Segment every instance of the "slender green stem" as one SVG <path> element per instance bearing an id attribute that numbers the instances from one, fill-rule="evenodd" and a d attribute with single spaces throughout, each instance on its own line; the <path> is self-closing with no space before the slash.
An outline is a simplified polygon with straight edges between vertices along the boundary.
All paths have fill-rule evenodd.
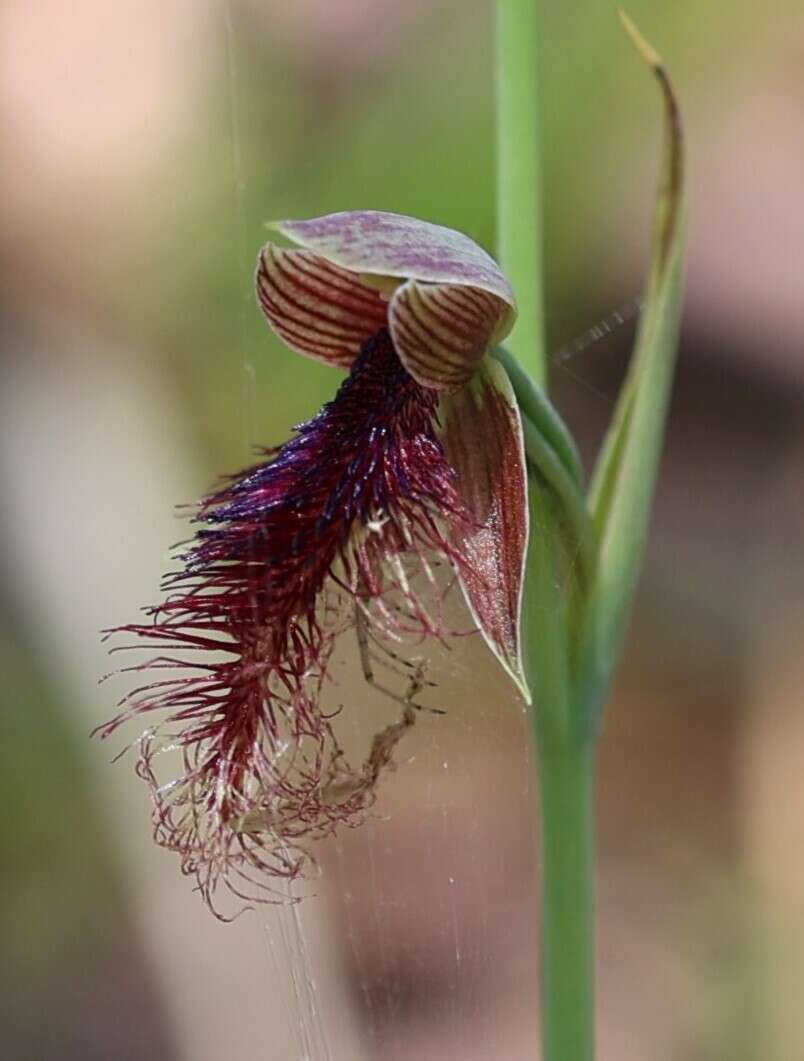
<path id="1" fill-rule="evenodd" d="M 543 867 L 543 1061 L 593 1061 L 594 973 L 592 781 L 594 748 L 579 737 L 571 694 L 569 606 L 562 588 L 562 555 L 568 526 L 577 545 L 588 585 L 594 564 L 595 535 L 582 498 L 582 472 L 575 445 L 546 397 L 547 361 L 545 345 L 540 153 L 537 99 L 537 0 L 498 0 L 497 67 L 498 253 L 519 300 L 519 319 L 507 344 L 512 355 L 498 354 L 507 370 L 524 415 L 526 447 L 531 467 L 539 473 L 530 479 L 531 523 L 524 613 L 528 676 L 534 695 L 533 721 L 536 737 L 541 797 Z"/>
<path id="2" fill-rule="evenodd" d="M 538 119 L 537 8 L 536 0 L 497 0 L 497 241 L 499 258 L 519 300 L 519 318 L 507 345 L 539 385 L 546 386 L 547 360 L 545 347 L 540 152 Z"/>
<path id="3" fill-rule="evenodd" d="M 542 939 L 543 1053 L 545 1061 L 590 1061 L 594 1058 L 595 966 L 594 939 L 594 800 L 595 744 L 573 735 L 553 735 L 547 725 L 540 725 L 537 735 L 542 832 Z"/>
<path id="4" fill-rule="evenodd" d="M 534 697 L 533 718 L 540 798 L 542 858 L 542 1018 L 543 1061 L 594 1061 L 594 811 L 593 795 L 595 743 L 579 724 L 571 683 L 567 601 L 559 577 L 562 535 L 548 488 L 530 480 L 531 522 L 523 618 L 528 676 Z"/>
<path id="5" fill-rule="evenodd" d="M 536 740 L 542 829 L 542 969 L 543 1061 L 594 1061 L 595 987 L 594 906 L 594 781 L 598 723 L 608 685 L 621 647 L 645 542 L 668 405 L 679 322 L 684 209 L 681 125 L 677 103 L 661 59 L 624 15 L 625 26 L 661 86 L 665 107 L 666 153 L 656 217 L 656 238 L 651 277 L 633 365 L 596 472 L 588 505 L 582 497 L 583 479 L 575 445 L 547 398 L 544 327 L 539 134 L 537 122 L 536 0 L 498 0 L 498 234 L 500 258 L 520 301 L 520 320 L 505 349 L 494 352 L 507 372 L 522 413 L 528 463 L 531 518 L 523 617 L 527 678 L 533 694 L 533 727 Z M 568 588 L 568 548 L 577 549 L 584 577 Z"/>

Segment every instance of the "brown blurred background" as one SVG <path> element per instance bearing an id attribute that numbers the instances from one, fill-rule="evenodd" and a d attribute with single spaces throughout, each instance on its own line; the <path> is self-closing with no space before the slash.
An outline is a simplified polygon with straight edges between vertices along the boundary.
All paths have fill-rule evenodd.
<path id="1" fill-rule="evenodd" d="M 4 161 L 0 219 L 0 661 L 3 702 L 0 750 L 0 1052 L 7 1059 L 206 1061 L 536 1058 L 537 1054 L 537 866 L 526 722 L 509 689 L 474 640 L 440 663 L 438 696 L 447 718 L 422 716 L 380 797 L 377 819 L 325 847 L 306 902 L 216 924 L 169 857 L 150 845 L 147 798 L 127 764 L 109 765 L 115 749 L 87 739 L 122 690 L 96 684 L 110 665 L 97 633 L 155 599 L 170 545 L 184 534 L 173 505 L 195 498 L 220 474 L 248 463 L 252 445 L 279 442 L 334 389 L 337 374 L 282 350 L 261 321 L 251 293 L 251 268 L 268 219 L 366 206 L 418 214 L 493 244 L 491 5 L 479 0 L 166 0 L 6 0 L 0 7 L 0 142 Z M 600 1061 L 800 1061 L 804 1056 L 804 633 L 804 365 L 801 288 L 804 262 L 804 17 L 797 2 L 633 0 L 628 10 L 669 61 L 686 111 L 692 169 L 691 247 L 682 355 L 650 552 L 627 653 L 607 716 L 600 780 Z M 591 455 L 605 425 L 627 357 L 632 325 L 596 343 L 574 338 L 638 294 L 647 251 L 658 141 L 657 97 L 607 2 L 544 4 L 542 51 L 550 333 L 554 395 Z M 353 699 L 348 738 L 360 746 L 395 710 L 362 688 L 348 666 L 342 683 Z"/>

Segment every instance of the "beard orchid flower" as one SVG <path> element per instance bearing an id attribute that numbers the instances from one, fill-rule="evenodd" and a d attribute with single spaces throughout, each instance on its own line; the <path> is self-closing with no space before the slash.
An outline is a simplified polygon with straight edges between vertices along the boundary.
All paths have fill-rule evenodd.
<path id="1" fill-rule="evenodd" d="M 527 699 L 520 649 L 520 608 L 528 526 L 524 448 L 519 413 L 507 375 L 486 352 L 510 330 L 516 313 L 512 289 L 492 258 L 465 235 L 421 220 L 381 212 L 351 212 L 271 226 L 294 247 L 268 243 L 260 253 L 256 276 L 257 299 L 271 327 L 293 350 L 349 372 L 333 399 L 288 442 L 202 500 L 194 517 L 196 536 L 179 554 L 180 569 L 166 578 L 167 599 L 149 611 L 149 621 L 121 628 L 163 653 L 132 669 L 148 671 L 147 683 L 125 697 L 120 714 L 100 731 L 106 736 L 131 716 L 160 710 L 165 718 L 142 735 L 137 769 L 152 791 L 156 842 L 176 851 L 209 903 L 219 881 L 244 899 L 270 898 L 275 879 L 299 876 L 310 857 L 304 842 L 361 820 L 374 800 L 377 781 L 414 716 L 415 698 L 426 684 L 423 663 L 400 658 L 397 646 L 450 637 L 445 598 L 457 583 L 483 638 Z M 403 707 L 401 719 L 378 732 L 362 765 L 349 767 L 322 701 L 334 683 L 330 666 L 335 641 L 352 630 L 366 678 Z M 172 780 L 163 783 L 161 765 L 173 758 Z M 407 667 L 406 689 L 389 687 Z M 378 667 L 392 677 L 374 679 Z"/>

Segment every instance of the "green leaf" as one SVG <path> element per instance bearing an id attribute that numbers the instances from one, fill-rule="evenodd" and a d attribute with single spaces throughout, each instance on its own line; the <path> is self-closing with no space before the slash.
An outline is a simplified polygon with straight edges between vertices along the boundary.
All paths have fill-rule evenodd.
<path id="1" fill-rule="evenodd" d="M 673 377 L 682 305 L 682 273 L 685 207 L 683 142 L 680 112 L 667 71 L 660 58 L 624 13 L 620 14 L 626 29 L 660 86 L 664 110 L 664 155 L 655 218 L 655 234 L 645 302 L 631 365 L 596 467 L 590 492 L 590 507 L 600 540 L 596 581 L 588 600 L 580 650 L 579 699 L 599 714 L 622 644 L 642 562 L 653 496 L 659 467 Z"/>

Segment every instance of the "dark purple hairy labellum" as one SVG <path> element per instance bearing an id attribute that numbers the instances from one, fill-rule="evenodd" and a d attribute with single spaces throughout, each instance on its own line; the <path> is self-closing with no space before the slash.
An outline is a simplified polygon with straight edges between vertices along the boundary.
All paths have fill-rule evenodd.
<path id="1" fill-rule="evenodd" d="M 195 518 L 197 535 L 179 557 L 181 568 L 166 579 L 167 599 L 149 611 L 150 621 L 114 630 L 137 637 L 139 647 L 158 646 L 165 652 L 131 669 L 155 676 L 124 699 L 120 714 L 100 730 L 106 737 L 132 716 L 161 712 L 160 720 L 142 735 L 137 769 L 152 791 L 156 842 L 180 853 L 184 872 L 194 877 L 209 903 L 220 880 L 243 899 L 270 899 L 273 879 L 299 876 L 309 856 L 303 841 L 328 834 L 340 823 L 355 824 L 372 804 L 376 782 L 412 713 L 407 707 L 402 721 L 377 734 L 367 761 L 357 770 L 347 767 L 321 700 L 335 639 L 358 622 L 375 636 L 397 639 L 443 634 L 443 585 L 433 572 L 432 561 L 445 558 L 459 572 L 464 562 L 454 546 L 456 528 L 471 523 L 437 433 L 437 393 L 419 386 L 401 365 L 386 329 L 367 341 L 335 398 L 313 419 L 297 428 L 294 439 L 202 501 Z M 160 777 L 171 768 L 174 778 L 164 784 Z"/>

